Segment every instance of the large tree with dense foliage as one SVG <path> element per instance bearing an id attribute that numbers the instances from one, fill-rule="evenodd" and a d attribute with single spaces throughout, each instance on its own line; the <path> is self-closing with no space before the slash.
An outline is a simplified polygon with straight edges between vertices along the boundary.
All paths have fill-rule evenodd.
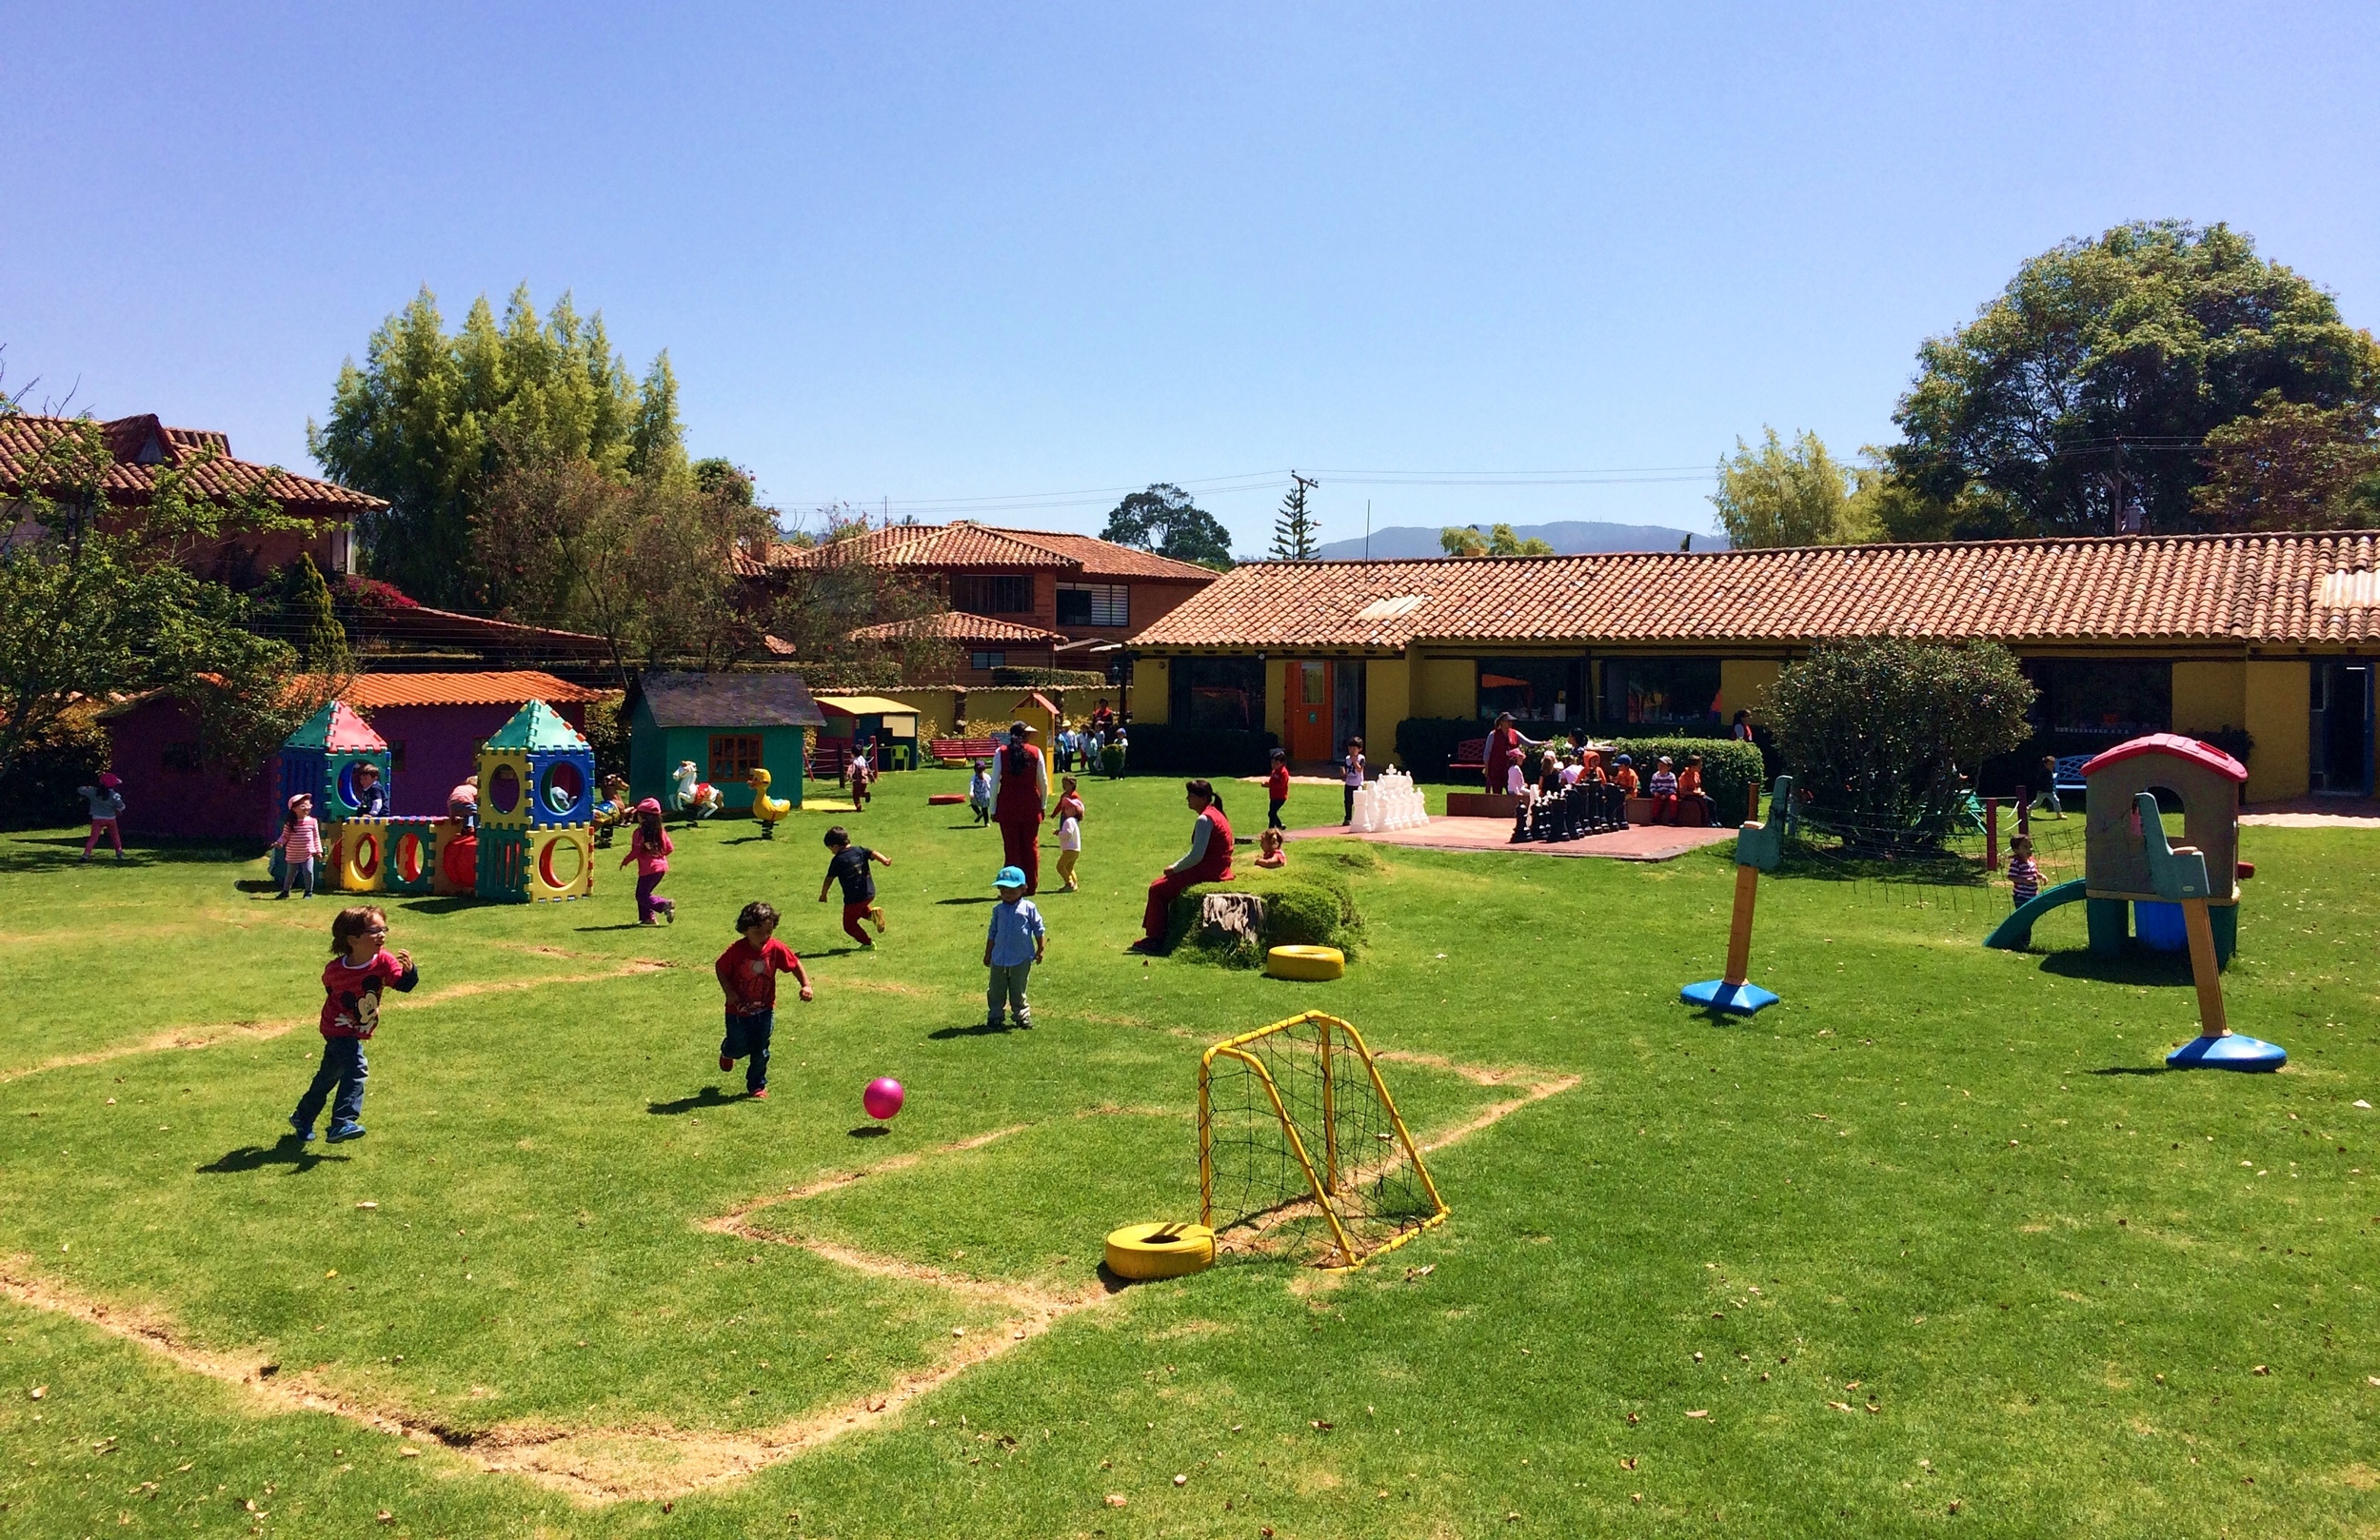
<path id="1" fill-rule="evenodd" d="M 1144 491 L 1128 494 L 1110 513 L 1101 538 L 1119 543 L 1154 551 L 1172 559 L 1229 571 L 1232 565 L 1229 533 L 1212 514 L 1197 506 L 1192 497 L 1172 484 L 1152 484 Z"/>
<path id="2" fill-rule="evenodd" d="M 50 442 L 22 473 L 15 529 L 0 548 L 0 780 L 5 780 L 24 750 L 50 739 L 78 703 L 152 689 L 169 689 L 189 702 L 198 717 L 202 762 L 242 774 L 251 772 L 341 681 L 316 680 L 316 695 L 302 698 L 294 678 L 298 658 L 291 646 L 254 633 L 250 602 L 188 571 L 186 560 L 233 532 L 292 528 L 295 523 L 266 502 L 200 496 L 189 484 L 212 456 L 208 451 L 157 470 L 149 496 L 141 503 L 113 503 L 106 487 L 114 464 L 96 422 L 79 422 Z"/>
<path id="3" fill-rule="evenodd" d="M 1510 523 L 1497 523 L 1484 535 L 1475 526 L 1443 526 L 1440 539 L 1441 547 L 1450 557 L 1472 558 L 1490 556 L 1549 556 L 1557 554 L 1552 544 L 1538 537 L 1519 538 Z"/>
<path id="4" fill-rule="evenodd" d="M 541 322 L 525 286 L 514 292 L 501 326 L 485 296 L 474 301 L 458 331 L 446 333 L 435 298 L 426 287 L 373 333 L 364 365 L 342 365 L 327 425 L 308 424 L 309 448 L 335 479 L 389 501 L 388 510 L 366 522 L 361 533 L 370 570 L 426 602 L 454 605 L 475 602 L 472 527 L 500 474 L 510 464 L 585 461 L 607 476 L 649 478 L 682 472 L 685 464 L 674 377 L 664 351 L 639 385 L 611 347 L 600 313 L 581 319 L 566 292 Z"/>
<path id="5" fill-rule="evenodd" d="M 1852 493 L 1854 473 L 1833 457 L 1815 432 L 1805 430 L 1787 444 L 1773 427 L 1764 427 L 1764 442 L 1755 448 L 1738 438 L 1735 453 L 1718 464 L 1716 491 L 1709 498 L 1734 548 L 1790 547 L 1847 543 L 1864 537 Z"/>
<path id="6" fill-rule="evenodd" d="M 1766 710 L 1780 753 L 1817 818 L 1855 848 L 1881 851 L 1932 849 L 1950 832 L 1967 791 L 1960 777 L 2024 741 L 2034 691 L 2009 650 L 1990 642 L 1960 644 L 1886 637 L 1818 646 L 1805 659 L 1786 666 L 1770 691 Z"/>
<path id="7" fill-rule="evenodd" d="M 2193 490 L 2193 508 L 2208 528 L 2223 530 L 2321 529 L 2370 527 L 2380 521 L 2380 445 L 2371 433 L 2371 412 L 2361 405 L 2331 408 L 2287 401 L 2278 391 L 2268 392 L 2253 414 L 2234 420 L 2208 433 L 2202 459 L 2208 478 Z"/>
<path id="8" fill-rule="evenodd" d="M 2169 221 L 2123 225 L 2093 240 L 2073 240 L 2030 260 L 1973 322 L 1920 349 L 1920 373 L 1894 414 L 1904 438 L 1886 451 L 1895 487 L 1875 505 L 1891 537 L 1920 539 L 2116 533 L 2121 505 L 2137 501 L 2151 531 L 2192 531 L 2234 521 L 2194 495 L 2206 478 L 2209 436 L 2264 408 L 2271 392 L 2283 403 L 2349 414 L 2368 440 L 2380 398 L 2380 348 L 2369 333 L 2346 325 L 2332 297 L 2289 267 L 2259 258 L 2250 238 L 2227 227 Z"/>

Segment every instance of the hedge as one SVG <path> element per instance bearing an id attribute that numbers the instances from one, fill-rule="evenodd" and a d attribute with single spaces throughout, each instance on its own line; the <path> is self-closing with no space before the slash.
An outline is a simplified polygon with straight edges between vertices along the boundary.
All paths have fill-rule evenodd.
<path id="1" fill-rule="evenodd" d="M 1129 729 L 1127 766 L 1131 774 L 1228 777 L 1263 774 L 1269 769 L 1271 751 L 1279 745 L 1279 737 L 1270 731 L 1202 728 L 1135 722 Z"/>
<path id="2" fill-rule="evenodd" d="M 1351 871 L 1376 869 L 1378 862 L 1368 850 L 1358 847 L 1345 851 L 1299 851 L 1290 867 L 1276 871 L 1253 867 L 1251 853 L 1239 854 L 1235 879 L 1227 883 L 1200 884 L 1177 897 L 1168 912 L 1166 949 L 1181 946 L 1193 927 L 1203 898 L 1210 893 L 1255 893 L 1264 899 L 1265 920 L 1259 947 L 1228 949 L 1190 946 L 1181 953 L 1184 958 L 1249 968 L 1261 966 L 1263 950 L 1279 945 L 1329 945 L 1354 955 L 1363 923 L 1349 877 Z"/>

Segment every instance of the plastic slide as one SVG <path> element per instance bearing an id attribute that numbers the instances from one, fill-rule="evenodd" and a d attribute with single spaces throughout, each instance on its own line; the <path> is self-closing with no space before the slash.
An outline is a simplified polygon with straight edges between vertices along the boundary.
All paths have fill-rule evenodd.
<path id="1" fill-rule="evenodd" d="M 2013 911 L 1983 942 L 1989 948 L 2022 951 L 2030 945 L 2032 927 L 2044 914 L 2066 904 L 2086 899 L 2086 879 L 2074 879 L 2048 888 Z"/>

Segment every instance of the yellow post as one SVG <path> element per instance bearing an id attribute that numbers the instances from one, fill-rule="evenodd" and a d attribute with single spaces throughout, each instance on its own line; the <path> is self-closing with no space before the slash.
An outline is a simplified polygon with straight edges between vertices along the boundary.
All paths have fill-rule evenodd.
<path id="1" fill-rule="evenodd" d="M 1339 1191 L 1337 1132 L 1331 1041 L 1331 1017 L 1316 1016 L 1315 1019 L 1318 1032 L 1322 1114 L 1323 1156 L 1325 1190 L 1334 1194 Z"/>
<path id="2" fill-rule="evenodd" d="M 2182 899 L 2187 938 L 2201 1020 L 2201 1037 L 2221 1037 L 2229 1035 L 2207 898 L 2198 898 Z"/>
<path id="3" fill-rule="evenodd" d="M 1722 982 L 1730 986 L 1743 985 L 1748 979 L 1749 958 L 1758 873 L 1755 867 L 1738 864 L 1730 939 Z"/>

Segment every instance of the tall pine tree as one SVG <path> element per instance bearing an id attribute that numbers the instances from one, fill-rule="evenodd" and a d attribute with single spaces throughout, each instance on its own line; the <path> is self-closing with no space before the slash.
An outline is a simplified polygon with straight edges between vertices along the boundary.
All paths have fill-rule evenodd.
<path id="1" fill-rule="evenodd" d="M 1301 560 L 1313 558 L 1318 545 L 1317 529 L 1308 505 L 1308 490 L 1317 484 L 1293 472 L 1293 489 L 1284 499 L 1268 555 L 1277 560 Z"/>

